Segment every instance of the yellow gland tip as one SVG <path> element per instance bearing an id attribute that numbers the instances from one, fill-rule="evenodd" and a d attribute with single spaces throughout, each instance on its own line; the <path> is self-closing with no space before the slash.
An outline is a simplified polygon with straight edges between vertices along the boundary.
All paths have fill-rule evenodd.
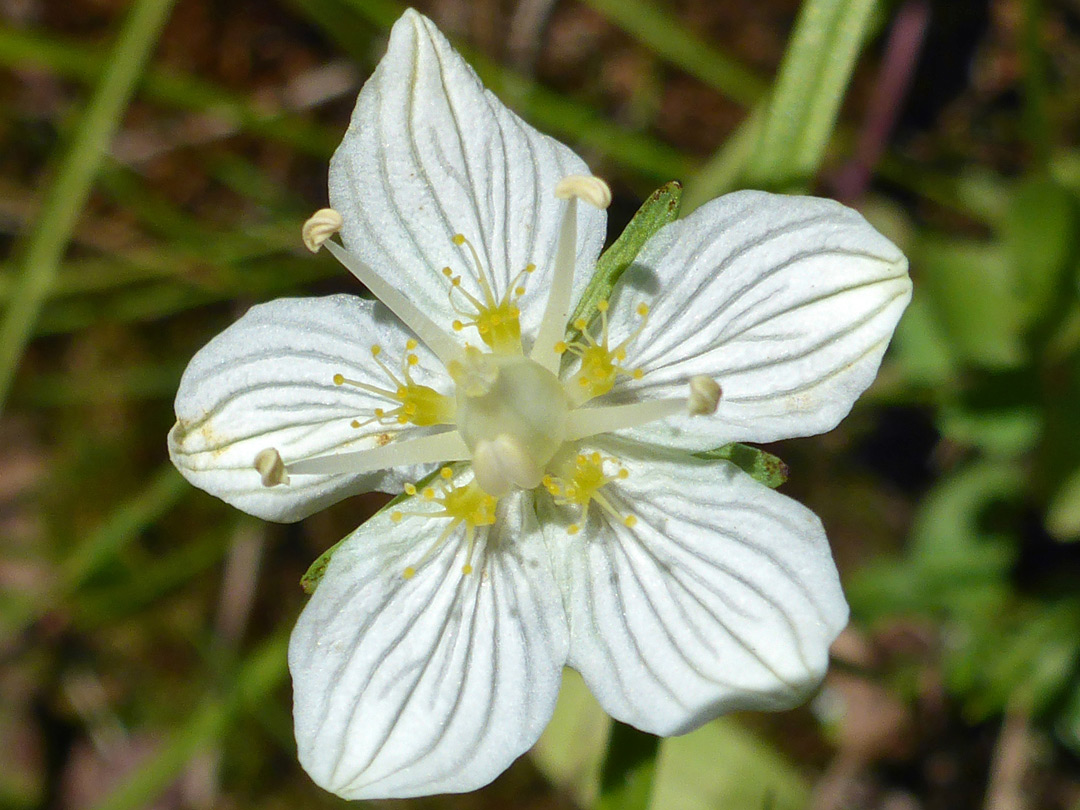
<path id="1" fill-rule="evenodd" d="M 453 474 L 452 469 L 448 467 L 443 467 L 440 471 L 440 475 L 443 479 L 448 480 L 452 478 Z"/>
<path id="2" fill-rule="evenodd" d="M 403 513 L 395 510 L 391 513 L 390 518 L 392 522 L 396 523 L 400 522 L 403 518 Z"/>
<path id="3" fill-rule="evenodd" d="M 473 568 L 470 564 L 466 564 L 462 566 L 462 574 L 467 575 L 471 574 L 473 572 Z"/>
<path id="4" fill-rule="evenodd" d="M 567 533 L 570 535 L 576 535 L 580 530 L 580 526 L 577 524 L 570 524 L 567 529 Z"/>
<path id="5" fill-rule="evenodd" d="M 609 302 L 606 300 L 602 300 L 597 303 L 597 308 L 599 312 L 607 312 L 609 309 Z"/>
<path id="6" fill-rule="evenodd" d="M 382 350 L 380 346 L 376 344 L 371 347 L 371 353 L 373 357 L 378 357 L 381 353 Z"/>
<path id="7" fill-rule="evenodd" d="M 402 573 L 403 578 L 407 580 L 412 578 L 416 575 L 416 570 L 411 566 L 406 567 Z"/>
<path id="8" fill-rule="evenodd" d="M 632 515 L 627 515 L 623 520 L 624 525 L 629 528 L 633 528 L 638 522 L 636 516 Z"/>
<path id="9" fill-rule="evenodd" d="M 648 316 L 650 310 L 648 306 L 644 303 L 640 303 L 636 308 L 636 312 L 639 316 L 644 318 Z"/>
<path id="10" fill-rule="evenodd" d="M 415 495 L 417 493 L 417 489 L 415 485 L 411 483 L 406 483 L 404 487 L 405 493 L 411 496 Z"/>
<path id="11" fill-rule="evenodd" d="M 354 419 L 350 424 L 352 428 L 356 429 L 361 427 L 361 423 L 357 420 Z"/>
<path id="12" fill-rule="evenodd" d="M 554 349 L 556 353 L 561 354 L 565 353 L 569 347 L 564 341 L 560 341 L 555 344 Z"/>
<path id="13" fill-rule="evenodd" d="M 458 233 L 452 237 L 452 241 L 455 245 L 460 246 L 464 244 L 466 240 L 464 234 Z"/>
<path id="14" fill-rule="evenodd" d="M 335 385 L 343 385 L 345 381 L 344 375 L 338 373 L 333 376 L 333 381 Z"/>
<path id="15" fill-rule="evenodd" d="M 406 343 L 406 350 L 411 351 L 415 350 L 419 346 L 417 340 L 409 338 Z"/>

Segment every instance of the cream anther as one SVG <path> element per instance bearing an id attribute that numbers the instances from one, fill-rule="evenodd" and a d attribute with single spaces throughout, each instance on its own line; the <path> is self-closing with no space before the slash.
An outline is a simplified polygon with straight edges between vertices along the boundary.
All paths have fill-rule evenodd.
<path id="1" fill-rule="evenodd" d="M 305 246 L 313 253 L 317 253 L 326 241 L 340 230 L 343 225 L 343 220 L 340 214 L 333 208 L 324 208 L 315 212 L 302 226 L 302 239 Z"/>
<path id="2" fill-rule="evenodd" d="M 721 386 L 715 380 L 703 375 L 696 375 L 689 380 L 690 393 L 687 403 L 688 412 L 692 415 L 709 415 L 716 412 L 722 392 Z"/>
<path id="3" fill-rule="evenodd" d="M 263 486 L 270 487 L 289 483 L 289 478 L 286 472 L 284 463 L 278 451 L 273 448 L 266 448 L 256 455 L 253 466 L 260 475 Z"/>
<path id="4" fill-rule="evenodd" d="M 573 175 L 564 178 L 557 183 L 555 190 L 555 196 L 559 199 L 577 198 L 601 210 L 608 208 L 611 204 L 612 196 L 610 188 L 603 180 L 594 176 L 585 176 Z"/>

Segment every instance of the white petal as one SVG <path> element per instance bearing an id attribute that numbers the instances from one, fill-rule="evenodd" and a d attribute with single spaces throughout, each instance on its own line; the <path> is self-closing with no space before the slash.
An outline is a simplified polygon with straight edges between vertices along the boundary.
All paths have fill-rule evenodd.
<path id="1" fill-rule="evenodd" d="M 463 278 L 463 286 L 476 296 L 475 271 L 467 249 L 450 242 L 457 232 L 471 241 L 494 280 L 496 296 L 530 263 L 537 265 L 520 303 L 523 334 L 534 335 L 543 311 L 558 238 L 561 212 L 567 203 L 554 198 L 555 185 L 565 176 L 590 172 L 571 150 L 527 125 L 487 91 L 430 20 L 409 9 L 393 27 L 387 53 L 360 93 L 350 126 L 330 165 L 330 202 L 344 217 L 342 236 L 348 248 L 376 271 L 398 280 L 414 302 L 446 330 L 459 315 L 452 310 L 442 269 L 448 266 Z M 582 204 L 578 214 L 576 299 L 592 270 L 605 236 L 606 213 Z M 476 343 L 476 333 L 470 329 L 462 335 Z"/>
<path id="2" fill-rule="evenodd" d="M 169 451 L 174 464 L 191 483 L 251 514 L 268 520 L 295 521 L 356 492 L 397 487 L 424 474 L 418 467 L 358 475 L 293 475 L 289 484 L 265 488 L 253 466 L 255 455 L 267 448 L 277 448 L 285 462 L 336 451 L 358 451 L 401 438 L 424 435 L 430 428 L 387 426 L 374 422 L 356 429 L 350 423 L 369 419 L 377 406 L 390 411 L 397 403 L 350 385 L 334 385 L 335 374 L 384 388 L 394 387 L 372 360 L 371 348 L 375 343 L 383 347 L 382 359 L 398 372 L 409 334 L 380 304 L 354 296 L 340 295 L 321 298 L 282 299 L 254 307 L 196 354 L 182 376 L 175 403 L 177 423 L 169 434 Z M 444 392 L 451 383 L 440 365 L 422 345 L 415 350 L 421 362 L 411 370 L 416 381 Z"/>
<path id="3" fill-rule="evenodd" d="M 740 709 L 782 709 L 801 703 L 825 674 L 829 645 L 846 623 L 848 611 L 820 521 L 802 505 L 757 483 L 730 464 L 636 459 L 623 454 L 619 458 L 631 475 L 602 489 L 617 510 L 637 517 L 632 529 L 593 506 L 591 519 L 581 534 L 569 535 L 556 524 L 545 523 L 545 534 L 554 551 L 571 627 L 570 665 L 581 673 L 603 707 L 614 717 L 649 732 L 665 735 L 684 733 L 725 712 Z"/>
<path id="4" fill-rule="evenodd" d="M 300 762 L 318 785 L 348 799 L 385 798 L 470 791 L 489 783 L 534 743 L 552 714 L 568 643 L 564 614 L 529 495 L 515 495 L 500 502 L 501 518 L 490 534 L 482 529 L 472 555 L 473 574 L 461 574 L 467 551 L 461 528 L 431 553 L 431 547 L 447 521 L 407 516 L 396 525 L 383 513 L 359 529 L 337 550 L 321 583 L 300 618 L 290 641 L 289 662 L 294 684 L 294 714 Z M 407 565 L 417 569 L 411 580 L 402 576 Z"/>
<path id="5" fill-rule="evenodd" d="M 824 432 L 835 426 L 872 381 L 893 330 L 910 297 L 911 286 L 904 255 L 854 211 L 830 200 L 738 191 L 707 204 L 686 219 L 667 226 L 647 243 L 634 266 L 626 274 L 611 317 L 613 346 L 639 322 L 632 309 L 643 300 L 652 306 L 644 332 L 630 345 L 624 366 L 645 371 L 640 381 L 622 377 L 610 400 L 686 396 L 688 380 L 696 374 L 716 379 L 723 391 L 716 414 L 708 417 L 680 416 L 630 431 L 633 438 L 690 449 L 703 449 L 737 441 L 763 442 Z"/>

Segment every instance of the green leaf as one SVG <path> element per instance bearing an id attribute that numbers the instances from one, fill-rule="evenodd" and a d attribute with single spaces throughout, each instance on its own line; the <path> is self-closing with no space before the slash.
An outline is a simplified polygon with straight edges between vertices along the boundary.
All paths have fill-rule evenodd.
<path id="1" fill-rule="evenodd" d="M 1022 337 L 1022 308 L 1015 294 L 1012 267 L 1003 248 L 998 244 L 966 240 L 925 237 L 912 247 L 910 254 L 913 266 L 921 268 L 920 283 L 936 321 L 957 359 L 976 366 L 995 369 L 1014 367 L 1023 364 L 1025 353 Z"/>
<path id="2" fill-rule="evenodd" d="M 1020 300 L 1024 321 L 1031 325 L 1043 322 L 1057 313 L 1059 303 L 1066 298 L 1067 274 L 1075 258 L 1077 221 L 1075 202 L 1071 193 L 1053 180 L 1035 177 L 1022 183 L 1012 195 L 1002 227 L 1002 238 L 1005 254 L 1013 270 L 1015 294 Z"/>
<path id="3" fill-rule="evenodd" d="M 1057 539 L 1065 541 L 1080 541 L 1080 468 L 1078 468 L 1059 485 L 1050 502 L 1045 519 L 1047 531 Z"/>
<path id="4" fill-rule="evenodd" d="M 608 747 L 601 773 L 600 795 L 594 806 L 597 810 L 647 810 L 652 795 L 660 738 L 619 722 L 612 722 L 609 734 Z"/>
<path id="5" fill-rule="evenodd" d="M 708 460 L 723 460 L 730 461 L 757 481 L 771 488 L 777 488 L 788 480 L 789 468 L 780 458 L 757 448 L 738 443 L 732 443 L 715 449 L 694 454 L 696 457 Z"/>
<path id="6" fill-rule="evenodd" d="M 595 272 L 570 319 L 570 324 L 582 318 L 587 324 L 596 315 L 598 302 L 609 298 L 618 280 L 635 259 L 646 242 L 663 227 L 678 218 L 681 204 L 682 186 L 678 181 L 671 181 L 652 193 L 634 216 L 621 235 L 599 258 Z M 580 331 L 570 327 L 567 334 L 567 343 L 580 337 Z"/>
<path id="7" fill-rule="evenodd" d="M 810 791 L 798 770 L 765 741 L 731 717 L 722 717 L 688 734 L 662 740 L 656 764 L 651 807 L 664 810 L 799 810 L 807 806 Z M 541 772 L 582 807 L 592 807 L 599 794 L 602 765 L 611 721 L 588 691 L 580 674 L 566 669 L 554 716 L 530 755 Z"/>
<path id="8" fill-rule="evenodd" d="M 804 0 L 773 91 L 761 138 L 747 172 L 747 180 L 754 186 L 780 188 L 802 185 L 815 176 L 819 169 L 859 52 L 868 32 L 876 5 L 875 0 Z"/>

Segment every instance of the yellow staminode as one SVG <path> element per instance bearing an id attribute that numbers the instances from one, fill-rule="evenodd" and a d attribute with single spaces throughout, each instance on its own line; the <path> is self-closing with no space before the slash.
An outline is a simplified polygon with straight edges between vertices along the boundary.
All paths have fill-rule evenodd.
<path id="1" fill-rule="evenodd" d="M 577 454 L 572 467 L 559 476 L 546 475 L 542 483 L 558 505 L 575 505 L 581 507 L 580 523 L 569 524 L 567 530 L 570 535 L 578 534 L 587 519 L 589 506 L 594 501 L 606 512 L 629 528 L 637 524 L 637 518 L 632 515 L 621 515 L 601 489 L 615 480 L 625 480 L 629 475 L 628 471 L 619 465 L 615 458 L 602 456 L 598 451 L 590 454 Z M 606 473 L 604 467 L 605 463 L 618 467 L 613 476 Z"/>
<path id="2" fill-rule="evenodd" d="M 381 360 L 382 348 L 378 345 L 372 346 L 371 352 L 373 360 L 392 383 L 393 388 L 383 388 L 347 378 L 341 374 L 335 374 L 333 379 L 334 385 L 350 385 L 399 403 L 396 407 L 390 409 L 376 408 L 372 417 L 364 421 L 352 420 L 351 427 L 358 428 L 374 422 L 389 424 L 427 426 L 439 424 L 452 424 L 454 420 L 455 405 L 454 400 L 439 393 L 430 387 L 418 384 L 412 379 L 411 368 L 419 364 L 419 357 L 412 353 L 418 346 L 417 341 L 410 339 L 406 344 L 406 352 L 402 358 L 400 376 L 396 374 Z"/>
<path id="3" fill-rule="evenodd" d="M 439 535 L 417 564 L 422 566 L 459 525 L 465 525 L 467 547 L 466 560 L 461 572 L 466 576 L 474 571 L 471 562 L 476 539 L 476 527 L 493 525 L 496 520 L 497 499 L 485 492 L 473 481 L 460 487 L 452 484 L 453 472 L 448 466 L 440 470 L 440 480 L 418 492 L 423 500 L 436 503 L 442 508 L 437 511 L 411 512 L 393 511 L 389 516 L 395 524 L 407 516 L 434 519 L 449 519 L 449 523 Z M 407 580 L 416 574 L 416 566 L 409 566 L 402 573 Z M 416 495 L 418 491 L 415 485 L 407 484 L 404 491 L 409 495 Z"/>
<path id="4" fill-rule="evenodd" d="M 639 326 L 615 347 L 609 347 L 608 301 L 604 300 L 597 304 L 600 321 L 600 338 L 596 338 L 589 332 L 589 323 L 580 318 L 573 322 L 573 327 L 581 333 L 581 338 L 569 343 L 560 341 L 555 347 L 558 353 L 569 353 L 580 359 L 580 365 L 567 387 L 569 395 L 579 404 L 590 399 L 608 393 L 612 388 L 619 374 L 640 379 L 643 373 L 641 369 L 630 369 L 620 365 L 626 358 L 626 347 L 641 334 L 645 326 L 649 310 L 644 303 L 637 305 L 636 312 L 641 319 Z"/>
<path id="5" fill-rule="evenodd" d="M 525 291 L 522 281 L 535 270 L 535 265 L 529 264 L 508 286 L 501 298 L 496 298 L 491 280 L 471 242 L 461 234 L 456 234 L 451 241 L 457 246 L 467 248 L 472 264 L 474 278 L 480 289 L 480 298 L 463 289 L 461 275 L 455 275 L 451 268 L 445 266 L 441 272 L 450 282 L 449 294 L 451 306 L 461 318 L 452 322 L 453 331 L 459 332 L 468 327 L 476 328 L 481 340 L 495 352 L 520 354 L 522 350 L 519 318 L 520 314 L 516 301 Z M 455 292 L 465 301 L 461 305 L 455 298 Z"/>

